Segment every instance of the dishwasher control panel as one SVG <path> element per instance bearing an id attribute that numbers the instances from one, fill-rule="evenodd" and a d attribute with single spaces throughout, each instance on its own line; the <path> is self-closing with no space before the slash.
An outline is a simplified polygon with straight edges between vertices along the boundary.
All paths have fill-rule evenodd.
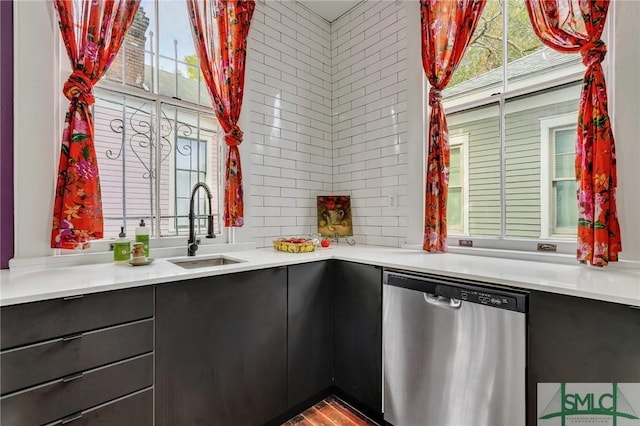
<path id="1" fill-rule="evenodd" d="M 435 296 L 440 296 L 465 302 L 478 304 L 511 311 L 522 312 L 526 312 L 527 309 L 526 294 L 514 291 L 475 285 L 475 283 L 438 277 L 412 275 L 399 272 L 386 271 L 383 275 L 383 283 L 386 285 L 398 286 L 418 291 Z"/>
<path id="2" fill-rule="evenodd" d="M 516 309 L 516 302 L 514 298 L 506 296 L 492 294 L 479 291 L 462 289 L 460 291 L 460 300 L 473 302 L 485 305 L 490 305 L 503 308 L 512 309 Z"/>
<path id="3" fill-rule="evenodd" d="M 518 306 L 516 298 L 506 295 L 492 293 L 477 289 L 470 289 L 458 287 L 438 285 L 436 288 L 436 294 L 442 296 L 457 299 L 463 301 L 475 303 L 510 310 L 517 310 L 517 306 Z"/>

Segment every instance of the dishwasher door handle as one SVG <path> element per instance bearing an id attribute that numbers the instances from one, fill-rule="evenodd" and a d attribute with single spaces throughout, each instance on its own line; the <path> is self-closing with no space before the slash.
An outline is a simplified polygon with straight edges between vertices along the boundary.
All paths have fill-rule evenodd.
<path id="1" fill-rule="evenodd" d="M 430 304 L 443 308 L 455 310 L 460 309 L 462 305 L 462 301 L 458 299 L 442 296 L 438 296 L 434 294 L 428 293 L 423 293 L 425 301 Z"/>

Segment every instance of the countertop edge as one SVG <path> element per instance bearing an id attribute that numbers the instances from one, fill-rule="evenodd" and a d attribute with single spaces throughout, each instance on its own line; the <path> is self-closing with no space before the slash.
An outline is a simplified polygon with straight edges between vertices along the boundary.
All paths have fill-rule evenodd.
<path id="1" fill-rule="evenodd" d="M 209 267 L 196 270 L 185 270 L 163 259 L 159 259 L 150 266 L 134 267 L 109 263 L 15 272 L 6 270 L 0 271 L 0 307 L 63 297 L 173 282 L 332 259 L 348 261 L 401 270 L 485 282 L 490 285 L 540 291 L 640 307 L 640 269 L 607 271 L 578 265 L 554 265 L 545 263 L 483 257 L 460 254 L 427 254 L 419 251 L 386 247 L 362 246 L 358 247 L 339 247 L 302 254 L 281 253 L 269 248 L 233 252 L 232 255 L 246 260 L 246 262 L 218 267 Z"/>

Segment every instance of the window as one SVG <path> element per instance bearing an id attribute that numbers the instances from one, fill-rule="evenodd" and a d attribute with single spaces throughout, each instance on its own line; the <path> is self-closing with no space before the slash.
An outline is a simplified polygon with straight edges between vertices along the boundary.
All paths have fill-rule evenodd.
<path id="1" fill-rule="evenodd" d="M 500 0 L 487 3 L 469 48 L 443 96 L 451 142 L 451 172 L 448 214 L 450 245 L 457 245 L 456 235 L 462 234 L 472 238 L 475 246 L 534 249 L 541 238 L 575 243 L 575 229 L 577 206 L 573 176 L 573 145 L 583 70 L 580 55 L 555 52 L 542 44 L 533 32 L 524 3 L 519 0 Z M 467 165 L 463 174 L 468 184 L 459 185 L 456 167 L 461 157 Z M 465 134 L 467 155 L 456 148 L 454 136 Z M 564 121 L 551 125 L 543 119 L 560 116 Z M 565 246 L 568 252 L 576 248 Z"/>
<path id="2" fill-rule="evenodd" d="M 553 193 L 552 200 L 554 201 L 552 212 L 554 217 L 553 226 L 553 234 L 576 234 L 577 218 L 577 208 L 576 195 L 577 187 L 575 179 L 575 149 L 574 151 L 575 130 L 573 127 L 568 129 L 558 129 L 553 132 L 554 149 L 552 174 L 552 183 Z"/>
<path id="3" fill-rule="evenodd" d="M 220 169 L 219 164 L 222 136 L 212 108 L 209 95 L 200 73 L 194 48 L 186 5 L 183 0 L 143 0 L 121 50 L 106 74 L 95 89 L 96 102 L 94 106 L 95 141 L 100 170 L 105 230 L 105 238 L 116 237 L 122 225 L 126 227 L 128 235 L 133 235 L 136 226 L 142 218 L 148 223 L 152 237 L 187 235 L 189 203 L 192 189 L 195 183 L 203 181 L 211 188 L 214 196 L 213 215 L 220 213 Z M 198 191 L 196 201 L 196 213 L 205 215 L 208 208 L 208 200 L 204 191 Z M 206 218 L 196 220 L 199 234 L 206 232 Z M 221 223 L 218 215 L 214 223 L 216 233 L 221 234 Z"/>
<path id="4" fill-rule="evenodd" d="M 176 207 L 177 217 L 169 223 L 171 230 L 177 233 L 179 229 L 188 229 L 188 220 L 187 216 L 189 211 L 190 196 L 193 186 L 198 182 L 206 180 L 208 165 L 207 147 L 208 143 L 206 139 L 194 139 L 182 137 L 178 137 L 176 144 L 176 152 L 179 154 L 175 156 L 175 186 L 172 187 L 170 192 Z M 203 211 L 207 201 L 204 192 L 200 191 L 197 195 L 195 202 L 196 211 Z M 199 221 L 205 221 L 202 217 Z"/>
<path id="5" fill-rule="evenodd" d="M 456 135 L 450 135 L 449 139 L 450 151 L 450 169 L 447 208 L 447 230 L 449 235 L 466 235 L 468 231 L 468 226 L 466 206 L 468 206 L 468 183 L 466 178 L 468 167 L 467 158 L 468 134 L 460 134 Z"/>
<path id="6" fill-rule="evenodd" d="M 575 172 L 575 122 L 576 118 L 573 114 L 542 118 L 540 124 L 542 139 L 541 162 L 543 166 L 541 184 L 541 196 L 543 217 L 541 227 L 541 238 L 552 238 L 575 237 L 577 224 L 577 212 Z"/>

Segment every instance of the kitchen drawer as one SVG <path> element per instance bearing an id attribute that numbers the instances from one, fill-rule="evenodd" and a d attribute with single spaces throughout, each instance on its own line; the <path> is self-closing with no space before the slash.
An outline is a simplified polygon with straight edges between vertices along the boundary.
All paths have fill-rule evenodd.
<path id="1" fill-rule="evenodd" d="M 153 354 L 147 354 L 125 361 L 88 371 L 74 379 L 74 376 L 6 396 L 0 398 L 0 423 L 4 426 L 14 426 L 39 425 L 54 421 L 115 399 L 138 390 L 151 386 L 153 381 Z"/>
<path id="2" fill-rule="evenodd" d="M 61 339 L 5 351 L 0 353 L 0 369 L 1 391 L 3 395 L 35 385 L 54 380 L 80 371 L 84 371 L 152 351 L 153 347 L 153 318 L 136 322 L 71 336 Z"/>
<path id="3" fill-rule="evenodd" d="M 3 307 L 0 311 L 0 349 L 4 350 L 22 345 L 44 341 L 81 332 L 124 323 L 153 316 L 153 285 L 137 288 L 84 295 Z"/>
<path id="4" fill-rule="evenodd" d="M 150 388 L 109 403 L 80 413 L 71 415 L 59 421 L 52 423 L 46 426 L 56 426 L 69 424 L 73 426 L 153 426 L 153 390 Z"/>

